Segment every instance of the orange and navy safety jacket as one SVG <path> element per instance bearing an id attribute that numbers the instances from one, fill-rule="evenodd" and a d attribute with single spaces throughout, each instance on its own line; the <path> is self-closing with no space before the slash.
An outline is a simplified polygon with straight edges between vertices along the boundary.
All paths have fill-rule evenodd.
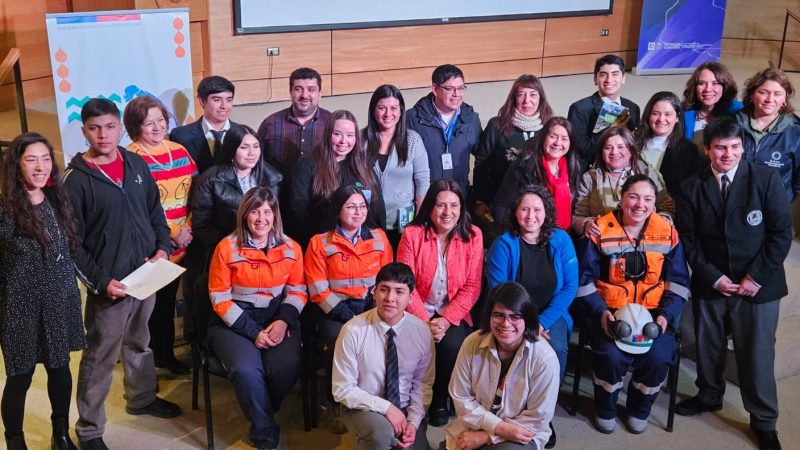
<path id="1" fill-rule="evenodd" d="M 335 231 L 315 235 L 310 241 L 306 252 L 304 264 L 308 289 L 311 299 L 315 303 L 327 314 L 343 300 L 350 298 L 364 298 L 369 288 L 375 284 L 375 278 L 379 270 L 393 260 L 393 251 L 383 230 L 363 227 L 355 244 L 347 238 Z"/>
<path id="2" fill-rule="evenodd" d="M 229 235 L 217 245 L 211 262 L 209 274 L 209 294 L 213 309 L 226 325 L 238 333 L 254 339 L 264 327 L 250 318 L 246 311 L 265 308 L 274 312 L 270 321 L 281 319 L 291 325 L 297 324 L 301 312 L 307 300 L 307 293 L 303 271 L 302 252 L 299 244 L 287 237 L 283 236 L 283 242 L 265 250 L 239 245 L 234 235 Z"/>
<path id="3" fill-rule="evenodd" d="M 650 215 L 638 239 L 633 240 L 626 233 L 617 217 L 620 212 L 616 211 L 602 216 L 597 223 L 600 228 L 600 235 L 587 240 L 585 249 L 579 263 L 579 287 L 576 298 L 583 298 L 595 312 L 620 309 L 631 303 L 641 304 L 647 309 L 659 309 L 668 313 L 668 318 L 672 320 L 678 317 L 685 303 L 690 298 L 688 269 L 676 229 L 665 219 L 657 214 Z"/>

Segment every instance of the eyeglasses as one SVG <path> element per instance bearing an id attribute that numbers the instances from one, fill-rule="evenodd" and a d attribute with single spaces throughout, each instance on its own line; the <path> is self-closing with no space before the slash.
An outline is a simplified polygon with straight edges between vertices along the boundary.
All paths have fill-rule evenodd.
<path id="1" fill-rule="evenodd" d="M 349 212 L 362 211 L 366 211 L 368 208 L 366 203 L 363 203 L 359 204 L 352 204 L 344 205 L 344 209 L 345 209 Z"/>
<path id="2" fill-rule="evenodd" d="M 467 89 L 467 85 L 455 86 L 445 86 L 438 84 L 436 86 L 443 90 L 448 94 L 458 93 L 459 94 L 464 94 L 464 93 Z"/>
<path id="3" fill-rule="evenodd" d="M 505 315 L 501 313 L 497 312 L 493 312 L 491 315 L 491 320 L 497 323 L 502 323 L 508 320 L 512 323 L 517 323 L 524 319 L 521 315 L 515 314 Z"/>

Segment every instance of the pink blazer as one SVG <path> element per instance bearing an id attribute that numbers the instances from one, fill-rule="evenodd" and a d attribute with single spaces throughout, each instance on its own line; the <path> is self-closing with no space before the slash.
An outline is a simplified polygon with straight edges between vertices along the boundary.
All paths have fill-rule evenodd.
<path id="1" fill-rule="evenodd" d="M 473 236 L 468 243 L 458 237 L 454 238 L 448 248 L 446 257 L 448 302 L 442 315 L 453 325 L 457 325 L 463 320 L 472 327 L 470 311 L 480 295 L 483 258 L 483 239 L 480 229 L 472 225 Z M 397 253 L 397 261 L 409 265 L 416 277 L 416 288 L 413 292 L 407 311 L 425 321 L 429 320 L 423 304 L 430 294 L 437 265 L 438 253 L 436 233 L 431 227 L 426 234 L 424 226 L 410 226 L 404 229 Z"/>

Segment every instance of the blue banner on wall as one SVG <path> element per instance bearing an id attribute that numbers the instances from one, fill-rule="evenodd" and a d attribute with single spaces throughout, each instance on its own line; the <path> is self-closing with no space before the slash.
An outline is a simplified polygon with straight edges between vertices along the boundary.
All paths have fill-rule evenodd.
<path id="1" fill-rule="evenodd" d="M 649 74 L 690 72 L 697 66 L 705 62 L 719 60 L 726 7 L 726 0 L 645 0 L 643 4 L 636 74 Z"/>

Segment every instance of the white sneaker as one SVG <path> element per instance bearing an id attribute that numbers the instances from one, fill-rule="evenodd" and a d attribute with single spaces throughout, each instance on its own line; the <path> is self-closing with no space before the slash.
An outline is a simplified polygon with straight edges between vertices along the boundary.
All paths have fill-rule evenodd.
<path id="1" fill-rule="evenodd" d="M 627 422 L 627 426 L 630 432 L 634 434 L 639 434 L 645 431 L 647 427 L 648 423 L 647 419 L 640 419 L 629 415 Z"/>
<path id="2" fill-rule="evenodd" d="M 616 418 L 608 419 L 603 419 L 596 416 L 594 420 L 595 427 L 602 433 L 609 434 L 613 432 L 616 426 Z"/>

